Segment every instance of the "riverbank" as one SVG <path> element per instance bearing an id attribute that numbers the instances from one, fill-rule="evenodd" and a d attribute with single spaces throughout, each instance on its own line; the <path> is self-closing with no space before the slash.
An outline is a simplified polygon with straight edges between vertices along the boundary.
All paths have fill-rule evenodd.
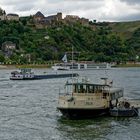
<path id="1" fill-rule="evenodd" d="M 116 67 L 123 67 L 121 68 L 126 67 L 126 68 L 129 67 L 140 67 L 140 64 L 136 63 L 138 64 L 134 63 L 129 63 L 131 64 L 120 64 L 113 66 Z"/>
<path id="2" fill-rule="evenodd" d="M 44 64 L 36 65 L 32 64 L 29 64 L 25 65 L 0 65 L 0 69 L 10 69 L 23 68 L 50 68 L 50 65 Z"/>
<path id="3" fill-rule="evenodd" d="M 51 65 L 45 64 L 28 64 L 24 65 L 0 65 L 0 69 L 10 69 L 23 68 L 51 68 Z M 112 67 L 121 68 L 134 67 L 140 67 L 140 64 L 135 64 L 131 63 L 133 64 L 119 64 Z"/>

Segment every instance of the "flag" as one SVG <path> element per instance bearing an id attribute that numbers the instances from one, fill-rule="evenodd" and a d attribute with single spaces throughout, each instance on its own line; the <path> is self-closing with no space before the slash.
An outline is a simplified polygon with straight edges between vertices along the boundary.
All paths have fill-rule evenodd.
<path id="1" fill-rule="evenodd" d="M 112 82 L 111 80 L 109 84 L 112 85 L 113 85 L 113 79 Z"/>
<path id="2" fill-rule="evenodd" d="M 66 63 L 67 63 L 67 55 L 65 54 L 62 59 L 63 62 Z"/>

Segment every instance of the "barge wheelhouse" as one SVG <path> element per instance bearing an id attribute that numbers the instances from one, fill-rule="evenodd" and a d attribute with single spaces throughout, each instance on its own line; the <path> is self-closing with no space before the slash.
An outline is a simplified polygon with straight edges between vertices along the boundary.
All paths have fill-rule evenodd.
<path id="1" fill-rule="evenodd" d="M 32 70 L 28 68 L 23 68 L 21 69 L 19 70 L 21 71 L 15 71 L 11 72 L 10 80 L 28 80 L 35 79 L 35 75 L 34 72 L 30 71 Z"/>

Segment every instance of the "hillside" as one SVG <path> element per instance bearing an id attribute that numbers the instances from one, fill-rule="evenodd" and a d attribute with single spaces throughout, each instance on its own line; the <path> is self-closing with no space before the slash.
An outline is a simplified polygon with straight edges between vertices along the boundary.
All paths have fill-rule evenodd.
<path id="1" fill-rule="evenodd" d="M 139 56 L 140 48 L 140 21 L 134 22 L 107 23 L 102 23 L 90 24 L 90 26 L 84 26 L 79 23 L 68 24 L 62 23 L 57 23 L 52 26 L 45 28 L 40 29 L 36 28 L 35 24 L 31 21 L 30 17 L 20 19 L 20 21 L 0 21 L 0 44 L 1 48 L 0 57 L 0 62 L 9 63 L 23 64 L 30 63 L 46 63 L 46 61 L 52 61 L 56 60 L 57 61 L 61 59 L 65 52 L 71 52 L 72 47 L 73 45 L 74 51 L 80 52 L 80 56 L 75 54 L 75 59 L 82 60 L 92 60 L 102 62 L 118 62 L 135 61 L 137 56 Z M 8 41 L 10 41 L 17 45 L 15 49 L 10 49 L 4 48 L 3 44 Z M 69 54 L 69 59 L 72 57 Z"/>
<path id="2" fill-rule="evenodd" d="M 110 25 L 109 25 L 112 29 L 113 32 L 115 32 L 121 36 L 122 38 L 127 39 L 131 37 L 132 37 L 133 34 L 135 30 L 138 30 L 136 29 L 140 28 L 140 21 L 132 21 L 130 22 L 118 22 L 110 23 Z"/>

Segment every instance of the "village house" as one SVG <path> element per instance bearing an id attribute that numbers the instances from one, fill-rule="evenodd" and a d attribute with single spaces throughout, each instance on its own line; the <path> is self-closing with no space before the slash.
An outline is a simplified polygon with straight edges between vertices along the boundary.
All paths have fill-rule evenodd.
<path id="1" fill-rule="evenodd" d="M 16 44 L 10 41 L 7 41 L 3 43 L 2 46 L 1 50 L 4 52 L 5 56 L 10 57 L 13 53 L 13 52 L 16 48 Z"/>
<path id="2" fill-rule="evenodd" d="M 10 13 L 12 14 L 7 14 L 7 20 L 12 20 L 19 21 L 19 16 L 20 15 L 16 14 Z"/>

